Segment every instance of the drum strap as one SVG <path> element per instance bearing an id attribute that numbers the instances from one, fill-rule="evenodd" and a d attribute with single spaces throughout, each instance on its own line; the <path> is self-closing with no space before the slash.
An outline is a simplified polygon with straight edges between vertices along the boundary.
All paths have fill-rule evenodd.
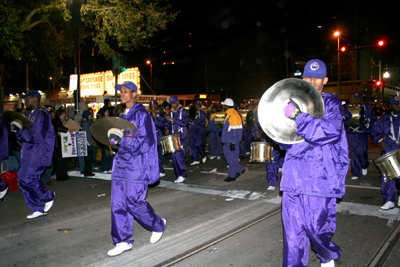
<path id="1" fill-rule="evenodd" d="M 389 138 L 393 140 L 396 144 L 397 148 L 399 144 L 400 132 L 400 125 L 399 128 L 399 133 L 397 139 L 395 137 L 394 126 L 392 116 L 393 116 L 391 113 L 390 117 L 391 127 L 391 134 L 393 135 L 389 135 Z"/>
<path id="2" fill-rule="evenodd" d="M 179 119 L 180 120 L 182 120 L 182 113 L 183 107 L 181 106 L 179 106 L 177 111 L 180 110 Z M 184 133 L 183 132 L 183 128 L 181 127 L 179 127 L 178 132 Z M 174 113 L 176 112 L 172 111 L 171 112 L 171 116 L 172 120 L 174 117 Z M 174 127 L 172 127 L 172 132 L 174 135 Z"/>

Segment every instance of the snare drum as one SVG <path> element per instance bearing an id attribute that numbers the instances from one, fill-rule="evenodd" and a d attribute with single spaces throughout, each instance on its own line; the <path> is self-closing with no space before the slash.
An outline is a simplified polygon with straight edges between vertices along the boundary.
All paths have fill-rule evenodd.
<path id="1" fill-rule="evenodd" d="M 161 137 L 162 154 L 164 155 L 167 154 L 182 150 L 179 134 L 171 134 L 173 135 L 169 135 Z"/>
<path id="2" fill-rule="evenodd" d="M 217 128 L 221 128 L 223 127 L 226 114 L 224 113 L 216 113 L 214 117 L 214 123 Z"/>
<path id="3" fill-rule="evenodd" d="M 272 152 L 273 152 L 273 147 L 269 144 L 266 142 L 252 142 L 251 145 L 251 153 L 249 162 L 261 162 L 259 163 L 266 162 L 271 162 L 274 160 Z"/>
<path id="4" fill-rule="evenodd" d="M 400 174 L 400 149 L 396 149 L 389 152 L 381 156 L 374 161 L 382 172 L 383 173 L 384 181 L 389 181 L 393 179 L 399 178 Z"/>

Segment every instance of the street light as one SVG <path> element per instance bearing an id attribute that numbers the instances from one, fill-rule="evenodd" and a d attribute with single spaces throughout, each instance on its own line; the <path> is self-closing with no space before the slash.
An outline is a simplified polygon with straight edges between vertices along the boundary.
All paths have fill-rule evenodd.
<path id="1" fill-rule="evenodd" d="M 146 63 L 147 64 L 150 66 L 150 86 L 152 90 L 152 62 L 149 60 L 147 60 Z"/>
<path id="2" fill-rule="evenodd" d="M 338 54 L 338 82 L 337 86 L 338 94 L 339 96 L 341 92 L 340 91 L 341 76 L 340 61 L 340 51 L 341 53 L 340 46 L 340 32 L 338 31 L 337 30 L 334 34 L 335 37 L 337 37 L 338 45 L 338 50 L 337 48 Z"/>

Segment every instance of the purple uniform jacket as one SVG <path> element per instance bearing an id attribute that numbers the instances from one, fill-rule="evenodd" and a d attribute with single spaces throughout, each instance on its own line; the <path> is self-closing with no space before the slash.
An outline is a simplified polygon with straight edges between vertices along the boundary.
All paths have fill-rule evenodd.
<path id="1" fill-rule="evenodd" d="M 227 113 L 228 118 L 226 119 L 224 123 L 222 132 L 221 141 L 224 144 L 228 144 L 232 143 L 239 144 L 243 139 L 243 126 L 242 124 L 234 123 L 231 121 L 231 117 L 240 117 L 240 114 L 235 110 L 230 111 L 232 112 Z M 237 118 L 236 123 L 238 120 Z"/>
<path id="2" fill-rule="evenodd" d="M 218 128 L 215 124 L 215 115 L 216 113 L 212 114 L 210 114 L 208 118 L 208 121 L 207 130 L 211 132 L 221 132 L 222 130 L 222 128 Z"/>
<path id="3" fill-rule="evenodd" d="M 382 154 L 385 154 L 395 149 L 399 149 L 399 145 L 395 143 L 399 142 L 400 136 L 399 138 L 400 124 L 400 115 L 395 116 L 390 113 L 381 117 L 373 126 L 371 132 L 371 136 L 374 143 L 377 144 L 382 138 L 386 142 L 387 146 L 382 149 Z M 393 128 L 391 122 L 393 122 Z"/>
<path id="4" fill-rule="evenodd" d="M 282 191 L 298 194 L 323 197 L 336 197 L 341 198 L 345 192 L 345 179 L 349 164 L 347 140 L 343 120 L 341 104 L 340 100 L 330 94 L 325 93 L 321 94 L 325 104 L 325 113 L 323 119 L 317 119 L 306 113 L 302 113 L 296 120 L 297 128 L 297 134 L 303 137 L 306 141 L 291 145 L 280 145 L 284 149 L 289 147 L 282 170 L 283 174 L 280 187 Z"/>
<path id="5" fill-rule="evenodd" d="M 167 124 L 167 121 L 163 113 L 157 111 L 155 115 L 156 115 L 156 118 L 153 117 L 151 112 L 150 111 L 150 116 L 151 116 L 154 122 L 156 129 L 157 140 L 157 144 L 160 144 L 161 137 L 163 136 L 164 131 Z"/>
<path id="6" fill-rule="evenodd" d="M 2 122 L 1 117 L 0 118 L 0 156 L 0 164 L 2 160 L 8 158 L 8 153 L 9 155 L 8 148 L 8 133 Z"/>
<path id="7" fill-rule="evenodd" d="M 52 159 L 55 142 L 55 134 L 50 113 L 43 107 L 39 107 L 34 110 L 29 114 L 28 119 L 32 122 L 33 126 L 29 129 L 23 129 L 19 130 L 16 136 L 18 140 L 22 141 L 21 154 L 21 160 L 23 160 L 27 163 L 31 165 L 42 166 L 50 166 L 52 162 Z"/>
<path id="8" fill-rule="evenodd" d="M 172 123 L 168 121 L 168 127 L 170 130 L 170 134 L 174 134 L 179 133 L 180 137 L 181 140 L 185 140 L 187 137 L 187 128 L 189 120 L 189 115 L 188 111 L 181 106 L 179 106 L 176 112 L 172 111 L 168 115 L 174 120 L 173 123 Z"/>
<path id="9" fill-rule="evenodd" d="M 198 110 L 196 113 L 196 117 L 194 121 L 192 127 L 191 125 L 191 129 L 194 129 L 203 130 L 206 124 L 206 117 L 205 113 L 201 110 Z"/>
<path id="10" fill-rule="evenodd" d="M 145 107 L 141 103 L 137 103 L 132 106 L 126 116 L 120 116 L 137 126 L 137 131 L 133 137 L 123 137 L 118 151 L 114 159 L 114 165 L 112 175 L 112 179 L 126 180 L 133 183 L 144 184 L 153 184 L 159 180 L 159 169 L 158 162 L 157 139 L 155 126 L 150 114 L 147 112 Z"/>

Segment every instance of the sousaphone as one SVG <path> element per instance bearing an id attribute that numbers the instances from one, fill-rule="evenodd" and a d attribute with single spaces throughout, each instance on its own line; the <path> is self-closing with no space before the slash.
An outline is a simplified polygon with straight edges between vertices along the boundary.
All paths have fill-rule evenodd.
<path id="1" fill-rule="evenodd" d="M 321 119 L 323 118 L 325 108 L 323 100 L 317 89 L 309 83 L 300 79 L 294 78 L 292 79 L 285 79 L 276 83 L 268 89 L 263 95 L 259 103 L 258 114 L 259 123 L 264 132 L 272 139 L 277 142 L 285 144 L 294 144 L 304 141 L 304 138 L 296 134 L 296 122 L 288 118 L 284 115 L 283 109 L 288 103 L 290 98 L 299 105 L 301 111 L 307 113 L 316 118 Z"/>

